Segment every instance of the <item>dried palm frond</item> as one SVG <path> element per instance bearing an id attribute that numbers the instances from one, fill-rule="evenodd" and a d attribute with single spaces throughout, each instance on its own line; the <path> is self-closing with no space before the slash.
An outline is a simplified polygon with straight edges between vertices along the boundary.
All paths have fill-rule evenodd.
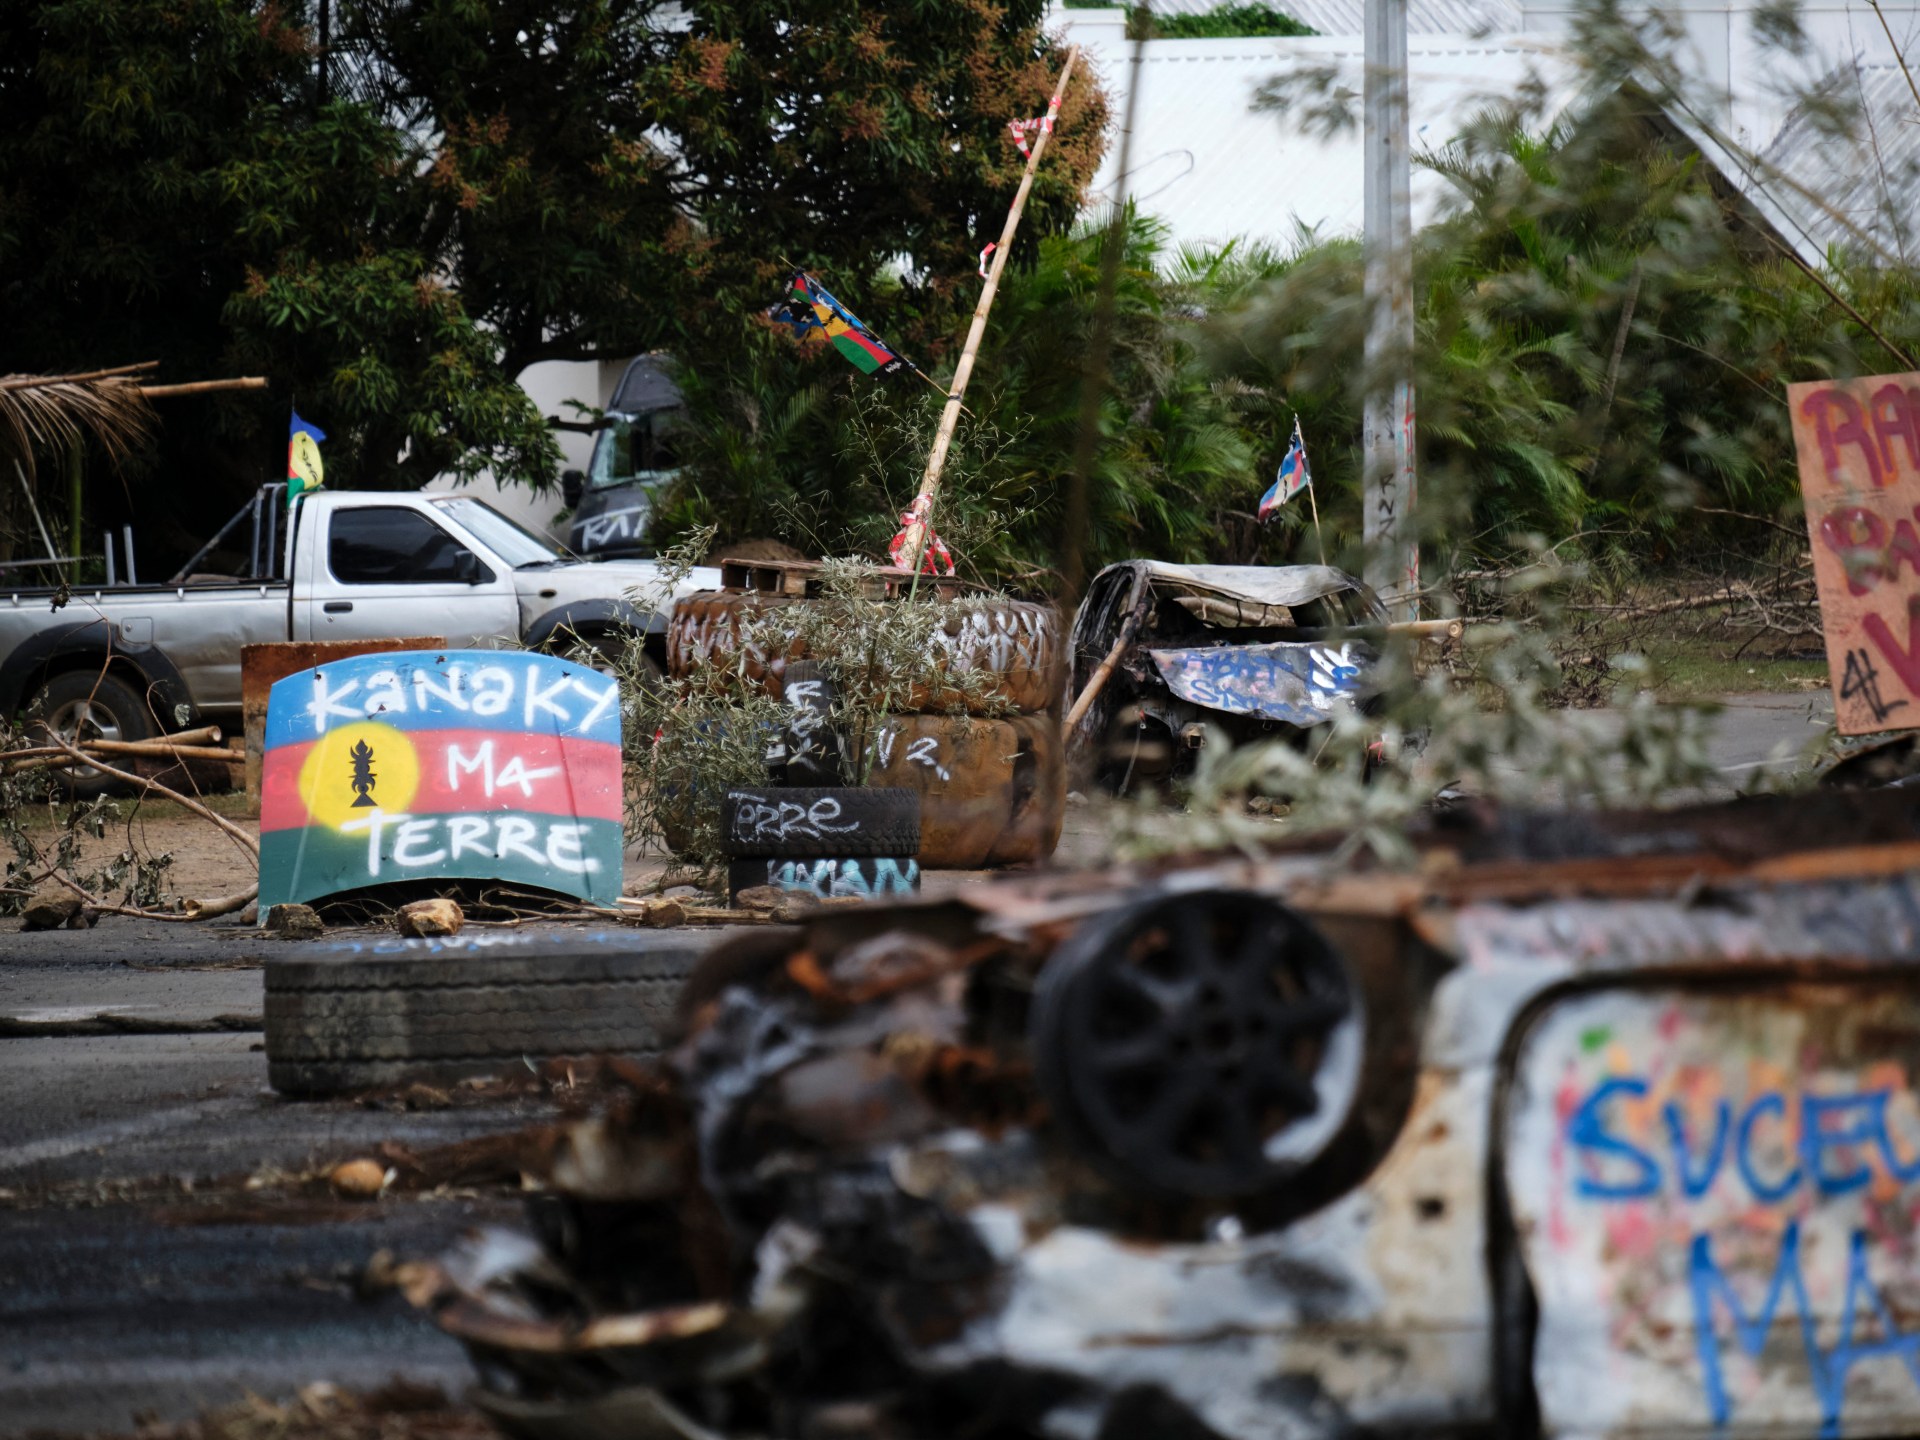
<path id="1" fill-rule="evenodd" d="M 150 363 L 66 376 L 0 375 L 0 457 L 12 458 L 31 474 L 37 449 L 67 449 L 89 436 L 99 441 L 113 461 L 121 460 L 146 438 L 154 417 L 136 372 L 153 368 Z"/>

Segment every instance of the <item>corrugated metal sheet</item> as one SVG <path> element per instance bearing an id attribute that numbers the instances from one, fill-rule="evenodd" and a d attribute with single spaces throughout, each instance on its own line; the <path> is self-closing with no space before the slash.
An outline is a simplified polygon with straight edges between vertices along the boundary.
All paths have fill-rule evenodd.
<path id="1" fill-rule="evenodd" d="M 1763 152 L 1762 184 L 1779 176 L 1772 187 L 1780 204 L 1794 214 L 1810 240 L 1823 249 L 1834 245 L 1860 248 L 1862 235 L 1903 263 L 1915 262 L 1913 227 L 1920 202 L 1920 114 L 1906 76 L 1897 65 L 1859 65 L 1841 91 L 1841 99 L 1861 107 L 1857 135 L 1831 137 L 1807 114 L 1791 117 Z"/>
<path id="2" fill-rule="evenodd" d="M 1215 243 L 1239 237 L 1290 247 L 1305 229 L 1326 237 L 1360 232 L 1363 194 L 1358 103 L 1363 81 L 1363 54 L 1357 38 L 1316 38 L 1153 41 L 1145 45 L 1129 191 L 1146 210 L 1168 221 L 1177 244 Z M 1510 36 L 1486 41 L 1415 38 L 1409 45 L 1410 103 L 1415 152 L 1439 151 L 1462 135 L 1485 109 L 1512 98 L 1534 79 L 1547 88 L 1549 121 L 1573 100 L 1577 88 L 1572 66 L 1553 44 Z M 1286 73 L 1326 68 L 1335 94 L 1347 96 L 1352 123 L 1331 136 L 1303 132 L 1296 122 L 1252 108 L 1260 85 Z M 1074 32 L 1103 78 L 1116 114 L 1122 109 L 1132 47 L 1113 31 Z M 1415 162 L 1412 203 L 1416 225 L 1434 220 L 1452 193 L 1449 184 Z M 1096 179 L 1096 194 L 1111 198 L 1119 169 L 1116 144 Z"/>

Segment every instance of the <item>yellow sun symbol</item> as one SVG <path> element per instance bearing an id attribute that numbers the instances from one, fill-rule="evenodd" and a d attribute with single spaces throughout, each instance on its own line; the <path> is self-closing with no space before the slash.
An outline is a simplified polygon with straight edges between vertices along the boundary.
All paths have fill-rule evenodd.
<path id="1" fill-rule="evenodd" d="M 410 738 L 394 726 L 376 722 L 355 722 L 323 734 L 304 760 L 298 777 L 298 792 L 313 821 L 339 830 L 349 820 L 370 814 L 376 808 L 390 815 L 405 811 L 415 795 L 419 781 L 419 760 Z"/>

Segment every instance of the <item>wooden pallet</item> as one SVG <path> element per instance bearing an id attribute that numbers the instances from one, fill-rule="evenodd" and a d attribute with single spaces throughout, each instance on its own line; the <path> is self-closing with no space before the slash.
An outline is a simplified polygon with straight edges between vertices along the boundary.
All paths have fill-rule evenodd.
<path id="1" fill-rule="evenodd" d="M 723 589 L 798 597 L 817 597 L 824 592 L 823 563 L 814 561 L 750 560 L 721 557 L 718 561 Z M 923 575 L 915 592 L 913 572 L 897 566 L 874 566 L 861 573 L 861 590 L 867 599 L 901 599 L 913 593 L 947 600 L 981 592 L 984 587 L 952 577 Z"/>

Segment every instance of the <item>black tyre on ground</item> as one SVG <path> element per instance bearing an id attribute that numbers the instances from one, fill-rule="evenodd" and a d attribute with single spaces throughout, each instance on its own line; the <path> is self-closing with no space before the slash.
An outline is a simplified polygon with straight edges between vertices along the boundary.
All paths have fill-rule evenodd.
<path id="1" fill-rule="evenodd" d="M 682 983 L 705 946 L 689 938 L 618 931 L 588 931 L 552 939 L 513 936 L 332 946 L 294 958 L 269 960 L 265 978 L 265 1030 L 270 1084 L 288 1093 L 332 1093 L 417 1079 L 488 1073 L 521 1061 L 596 1054 L 651 1055 L 666 1043 Z"/>
<path id="2" fill-rule="evenodd" d="M 30 737 L 43 737 L 50 732 L 71 744 L 82 738 L 133 742 L 151 739 L 159 731 L 140 693 L 120 677 L 91 670 L 77 670 L 54 675 L 34 693 L 27 706 Z M 54 772 L 75 798 L 90 798 L 110 792 L 122 783 L 101 773 L 78 766 Z"/>
<path id="3" fill-rule="evenodd" d="M 919 852 L 922 798 L 916 790 L 892 787 L 757 787 L 733 786 L 721 800 L 721 849 L 728 857 L 771 858 L 913 857 Z"/>

